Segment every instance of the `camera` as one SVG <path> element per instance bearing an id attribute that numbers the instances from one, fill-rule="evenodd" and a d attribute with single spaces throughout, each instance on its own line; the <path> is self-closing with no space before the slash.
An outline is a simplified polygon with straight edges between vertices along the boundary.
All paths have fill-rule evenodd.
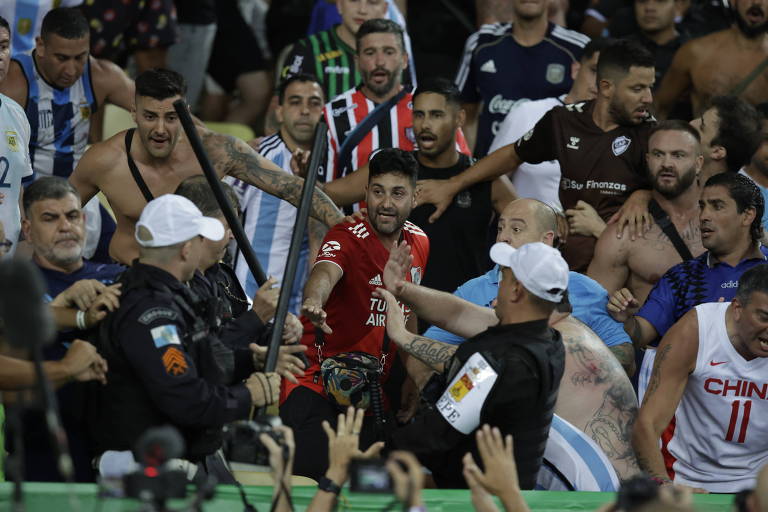
<path id="1" fill-rule="evenodd" d="M 254 420 L 233 422 L 224 427 L 223 451 L 227 459 L 231 462 L 245 463 L 260 466 L 269 466 L 269 451 L 261 442 L 259 438 L 262 433 L 271 437 L 281 447 L 284 443 L 283 434 L 274 429 L 281 425 L 279 417 L 266 417 Z"/>
<path id="2" fill-rule="evenodd" d="M 169 426 L 148 429 L 139 439 L 134 450 L 137 459 L 140 463 L 140 468 L 136 471 L 123 476 L 123 492 L 126 497 L 157 503 L 164 503 L 167 499 L 185 498 L 187 494 L 187 476 L 185 472 L 173 469 L 168 464 L 169 460 L 182 457 L 185 450 L 184 440 L 176 429 Z"/>
<path id="3" fill-rule="evenodd" d="M 350 470 L 351 481 L 350 488 L 351 492 L 368 493 L 393 494 L 394 490 L 392 479 L 385 465 L 385 461 L 381 459 L 365 460 L 356 459 L 351 461 Z"/>

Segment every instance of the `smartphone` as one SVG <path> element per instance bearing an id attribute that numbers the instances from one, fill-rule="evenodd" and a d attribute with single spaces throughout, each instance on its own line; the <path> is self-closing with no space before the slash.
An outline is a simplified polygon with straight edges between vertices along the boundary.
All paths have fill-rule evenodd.
<path id="1" fill-rule="evenodd" d="M 379 459 L 373 460 L 352 460 L 350 467 L 350 474 L 351 478 L 350 487 L 351 492 L 368 493 L 393 494 L 393 487 L 391 477 L 385 466 L 385 460 Z"/>

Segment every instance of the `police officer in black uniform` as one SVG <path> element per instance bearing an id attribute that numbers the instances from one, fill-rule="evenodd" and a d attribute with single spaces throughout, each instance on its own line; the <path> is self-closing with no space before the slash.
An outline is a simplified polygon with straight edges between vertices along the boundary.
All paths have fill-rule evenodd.
<path id="1" fill-rule="evenodd" d="M 422 393 L 425 402 L 413 422 L 395 431 L 392 443 L 396 448 L 413 451 L 432 472 L 439 487 L 467 487 L 462 472 L 462 457 L 469 451 L 479 461 L 474 433 L 482 424 L 489 424 L 514 437 L 514 451 L 521 489 L 533 489 L 542 461 L 564 365 L 564 347 L 559 333 L 548 326 L 549 315 L 562 299 L 568 283 L 568 266 L 555 248 L 537 242 L 515 249 L 504 243 L 495 243 L 490 252 L 492 260 L 502 267 L 502 276 L 495 311 L 472 304 L 452 295 L 409 283 L 402 278 L 408 252 L 393 249 L 384 277 L 384 284 L 418 315 L 439 326 L 469 339 L 458 347 L 415 335 L 405 330 L 402 314 L 393 294 L 382 290 L 388 301 L 387 331 L 391 339 L 408 352 L 441 373 L 432 379 Z"/>
<path id="2" fill-rule="evenodd" d="M 235 368 L 235 361 L 245 360 L 240 351 L 256 355 L 256 364 L 260 367 L 265 361 L 268 343 L 272 333 L 272 319 L 274 315 L 280 288 L 272 288 L 276 282 L 272 277 L 261 286 L 254 297 L 251 305 L 231 266 L 222 261 L 228 246 L 233 237 L 222 211 L 204 175 L 188 177 L 180 184 L 175 193 L 190 200 L 206 216 L 216 218 L 225 226 L 225 235 L 220 241 L 204 240 L 202 254 L 198 268 L 188 285 L 206 304 L 206 312 L 211 324 L 216 326 L 218 340 L 214 340 L 214 354 L 224 374 L 226 383 L 232 383 L 240 369 Z M 305 345 L 295 344 L 302 334 L 303 326 L 296 316 L 288 312 L 283 331 L 283 343 L 290 344 L 281 346 L 276 369 L 277 373 L 289 379 L 293 379 L 293 374 L 303 375 L 304 362 L 293 354 L 306 352 Z M 223 192 L 237 209 L 238 199 L 232 187 L 225 183 L 221 183 Z"/>
<path id="3" fill-rule="evenodd" d="M 150 427 L 171 424 L 180 431 L 186 442 L 185 458 L 204 470 L 226 481 L 228 474 L 216 452 L 221 447 L 222 427 L 225 423 L 247 418 L 252 405 L 261 406 L 276 402 L 281 382 L 277 374 L 252 373 L 254 360 L 248 352 L 236 365 L 245 381 L 228 387 L 214 359 L 211 340 L 215 338 L 214 329 L 205 313 L 204 305 L 186 285 L 198 267 L 202 252 L 203 238 L 220 241 L 226 233 L 220 221 L 204 216 L 188 199 L 168 194 L 149 202 L 136 225 L 136 238 L 140 246 L 140 258 L 120 277 L 123 284 L 120 307 L 102 322 L 97 346 L 109 365 L 108 384 L 92 391 L 90 432 L 98 458 L 107 452 L 132 450 L 140 436 Z"/>

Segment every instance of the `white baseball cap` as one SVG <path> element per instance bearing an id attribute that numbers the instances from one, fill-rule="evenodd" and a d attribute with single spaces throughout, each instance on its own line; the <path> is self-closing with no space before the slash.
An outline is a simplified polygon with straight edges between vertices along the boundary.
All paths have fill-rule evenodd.
<path id="1" fill-rule="evenodd" d="M 551 302 L 560 303 L 568 286 L 569 268 L 559 251 L 541 242 L 536 242 L 523 245 L 517 249 L 506 243 L 497 243 L 492 246 L 490 252 L 491 259 L 499 265 L 511 268 L 517 280 L 531 293 L 538 297 Z"/>
<path id="2" fill-rule="evenodd" d="M 220 241 L 225 235 L 224 225 L 217 219 L 203 216 L 200 210 L 187 198 L 171 194 L 165 194 L 151 201 L 146 205 L 136 225 L 135 238 L 142 247 L 168 247 L 189 240 L 196 236 L 200 235 L 213 241 Z M 139 228 L 144 228 L 149 233 L 149 239 L 142 240 L 139 236 Z"/>

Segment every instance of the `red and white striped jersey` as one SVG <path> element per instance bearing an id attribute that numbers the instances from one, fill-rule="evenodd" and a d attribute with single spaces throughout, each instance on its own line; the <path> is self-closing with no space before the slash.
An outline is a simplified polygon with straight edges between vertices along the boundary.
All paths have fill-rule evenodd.
<path id="1" fill-rule="evenodd" d="M 338 162 L 340 148 L 350 133 L 378 105 L 364 95 L 360 88 L 353 88 L 338 96 L 325 105 L 324 112 L 325 120 L 328 125 L 330 151 L 333 155 L 333 172 L 327 172 L 323 178 L 326 182 L 343 177 L 367 163 L 371 154 L 378 149 L 387 148 L 398 148 L 408 151 L 416 149 L 412 118 L 413 96 L 411 92 L 407 93 L 360 142 L 350 153 L 349 162 Z M 462 132 L 457 130 L 457 150 L 472 156 Z"/>
<path id="2" fill-rule="evenodd" d="M 747 361 L 736 351 L 726 332 L 725 313 L 730 303 L 708 303 L 697 306 L 699 345 L 695 369 L 690 375 L 683 395 L 671 423 L 662 436 L 662 452 L 669 475 L 676 483 L 703 488 L 711 492 L 732 493 L 747 488 L 753 488 L 758 471 L 768 460 L 768 358 L 757 358 Z"/>

